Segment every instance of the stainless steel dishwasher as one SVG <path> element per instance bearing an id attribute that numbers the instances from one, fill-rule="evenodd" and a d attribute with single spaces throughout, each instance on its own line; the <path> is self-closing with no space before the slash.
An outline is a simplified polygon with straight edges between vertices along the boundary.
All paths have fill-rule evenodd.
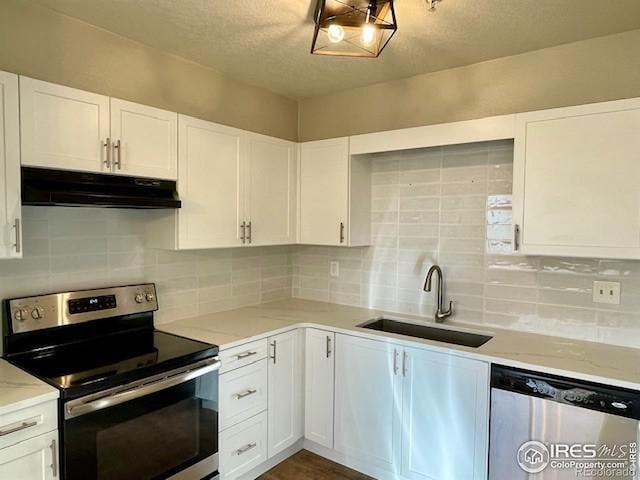
<path id="1" fill-rule="evenodd" d="M 491 405 L 489 480 L 553 480 L 638 479 L 638 443 L 640 439 L 640 392 L 512 368 L 493 366 L 491 374 Z"/>

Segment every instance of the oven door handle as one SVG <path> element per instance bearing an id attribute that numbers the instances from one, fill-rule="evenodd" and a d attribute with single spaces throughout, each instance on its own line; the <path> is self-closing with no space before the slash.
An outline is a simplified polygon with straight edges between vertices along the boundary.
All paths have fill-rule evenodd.
<path id="1" fill-rule="evenodd" d="M 217 357 L 158 375 L 116 388 L 70 401 L 65 404 L 65 421 L 74 418 L 90 413 L 115 406 L 132 400 L 158 392 L 194 379 L 219 369 L 221 364 Z"/>

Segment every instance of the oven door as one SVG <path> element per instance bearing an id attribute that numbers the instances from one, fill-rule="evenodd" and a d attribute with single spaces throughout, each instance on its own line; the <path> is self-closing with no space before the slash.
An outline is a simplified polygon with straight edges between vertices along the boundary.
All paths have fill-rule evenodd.
<path id="1" fill-rule="evenodd" d="M 168 479 L 183 480 L 215 478 L 218 468 L 218 371 L 220 363 L 217 357 L 120 387 L 67 402 L 64 406 L 63 449 L 62 461 L 65 480 L 153 480 Z"/>

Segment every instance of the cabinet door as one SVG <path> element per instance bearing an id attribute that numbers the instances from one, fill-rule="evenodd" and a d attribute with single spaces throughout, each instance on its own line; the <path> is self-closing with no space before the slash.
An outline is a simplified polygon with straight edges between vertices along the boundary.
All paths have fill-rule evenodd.
<path id="1" fill-rule="evenodd" d="M 246 221 L 251 222 L 251 243 L 257 245 L 289 244 L 295 240 L 294 228 L 295 182 L 295 145 L 291 142 L 260 136 L 252 135 L 250 143 L 250 154 L 247 183 L 248 207 L 245 216 Z"/>
<path id="2" fill-rule="evenodd" d="M 22 258 L 21 202 L 20 179 L 19 117 L 18 96 L 18 76 L 0 71 L 0 227 L 0 258 Z"/>
<path id="3" fill-rule="evenodd" d="M 309 328 L 306 331 L 305 354 L 306 358 L 305 365 L 305 437 L 329 449 L 333 448 L 334 395 L 334 375 L 335 357 L 334 353 L 335 333 Z"/>
<path id="4" fill-rule="evenodd" d="M 21 156 L 23 165 L 94 172 L 110 172 L 107 162 L 105 142 L 110 135 L 109 116 L 109 97 L 48 83 L 20 76 L 20 110 Z"/>
<path id="5" fill-rule="evenodd" d="M 22 442 L 0 450 L 0 478 L 4 479 L 35 480 L 51 480 L 59 478 L 59 471 L 57 437 L 57 430 Z"/>
<path id="6" fill-rule="evenodd" d="M 397 469 L 399 447 L 401 396 L 401 377 L 397 368 L 399 357 L 399 350 L 387 343 L 343 335 L 336 335 L 335 398 L 334 444 L 336 450 L 352 460 L 352 465 L 360 469 L 364 467 L 393 471 Z"/>
<path id="7" fill-rule="evenodd" d="M 300 209 L 299 213 L 300 227 L 300 243 L 322 245 L 346 245 L 348 241 L 347 235 L 348 209 L 349 159 L 348 137 L 330 140 L 305 143 L 301 145 L 300 172 L 299 179 Z"/>
<path id="8" fill-rule="evenodd" d="M 178 117 L 177 113 L 112 98 L 111 103 L 111 132 L 114 144 L 113 155 L 113 169 L 115 173 L 121 173 L 127 175 L 149 177 L 176 180 L 178 167 L 177 156 L 178 124 Z"/>
<path id="9" fill-rule="evenodd" d="M 488 449 L 488 421 L 489 367 L 486 363 L 418 349 L 404 349 L 402 368 L 404 378 L 402 416 L 401 474 L 404 478 L 420 480 L 454 480 L 458 479 L 479 480 L 486 478 Z"/>
<path id="10" fill-rule="evenodd" d="M 520 249 L 524 254 L 577 256 L 619 258 L 640 258 L 640 163 L 637 156 L 640 151 L 640 100 L 636 99 L 522 114 L 518 116 L 514 171 L 514 223 L 520 227 Z"/>
<path id="11" fill-rule="evenodd" d="M 269 458 L 290 446 L 303 436 L 303 358 L 303 345 L 302 330 L 298 329 L 269 338 L 270 352 L 268 375 L 268 446 Z"/>
<path id="12" fill-rule="evenodd" d="M 179 176 L 178 189 L 183 205 L 178 214 L 178 245 L 180 249 L 193 249 L 241 246 L 240 232 L 241 212 L 241 188 L 240 184 L 242 157 L 246 148 L 244 134 L 239 130 L 180 115 L 179 120 Z"/>

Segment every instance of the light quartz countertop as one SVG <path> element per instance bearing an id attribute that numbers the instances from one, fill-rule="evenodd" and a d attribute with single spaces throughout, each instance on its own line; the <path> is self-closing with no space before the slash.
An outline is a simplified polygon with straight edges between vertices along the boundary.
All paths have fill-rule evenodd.
<path id="1" fill-rule="evenodd" d="M 10 412 L 58 398 L 59 394 L 58 390 L 16 367 L 5 360 L 0 359 L 0 416 Z"/>
<path id="2" fill-rule="evenodd" d="M 504 365 L 517 367 L 633 389 L 640 390 L 640 349 L 637 349 L 509 330 L 478 327 L 449 321 L 442 327 L 481 333 L 487 333 L 494 336 L 489 342 L 477 349 L 360 328 L 358 325 L 377 317 L 407 319 L 416 322 L 433 324 L 432 320 L 413 316 L 307 300 L 290 299 L 196 317 L 156 326 L 160 330 L 217 345 L 224 349 L 300 327 L 326 328 L 339 333 L 361 336 L 408 346 L 436 350 Z"/>

